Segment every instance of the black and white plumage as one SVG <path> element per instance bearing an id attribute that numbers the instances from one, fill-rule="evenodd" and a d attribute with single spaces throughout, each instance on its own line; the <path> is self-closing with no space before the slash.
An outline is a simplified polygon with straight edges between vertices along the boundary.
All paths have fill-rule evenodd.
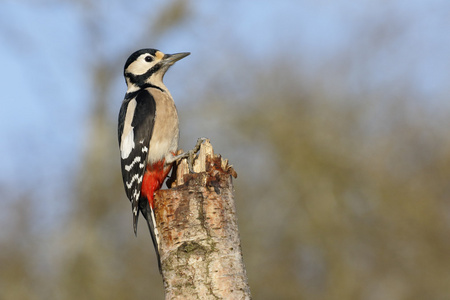
<path id="1" fill-rule="evenodd" d="M 156 103 L 151 94 L 147 90 L 143 90 L 139 93 L 127 93 L 124 100 L 119 113 L 119 140 L 121 159 L 122 175 L 126 193 L 132 204 L 134 231 L 137 232 L 137 219 L 139 212 L 139 208 L 138 203 L 149 150 L 149 146 L 154 124 Z"/>
<path id="2" fill-rule="evenodd" d="M 126 193 L 131 202 L 132 208 L 134 231 L 136 235 L 138 217 L 140 211 L 147 221 L 157 254 L 159 264 L 158 243 L 158 234 L 154 217 L 153 193 L 160 188 L 170 170 L 173 163 L 180 156 L 175 156 L 178 146 L 179 132 L 177 111 L 172 97 L 163 82 L 164 75 L 170 66 L 180 59 L 190 54 L 188 53 L 180 53 L 169 55 L 154 49 L 143 49 L 133 53 L 126 62 L 124 68 L 124 74 L 127 85 L 127 91 L 119 113 L 118 135 L 121 161 L 122 176 Z"/>

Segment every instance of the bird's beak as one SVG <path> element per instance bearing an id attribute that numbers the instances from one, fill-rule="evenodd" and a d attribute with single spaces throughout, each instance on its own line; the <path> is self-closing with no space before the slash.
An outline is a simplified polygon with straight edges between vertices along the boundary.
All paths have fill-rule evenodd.
<path id="1" fill-rule="evenodd" d="M 169 54 L 165 54 L 163 58 L 164 63 L 170 65 L 174 64 L 177 61 L 191 54 L 189 53 L 191 52 L 181 52 L 183 53 Z"/>

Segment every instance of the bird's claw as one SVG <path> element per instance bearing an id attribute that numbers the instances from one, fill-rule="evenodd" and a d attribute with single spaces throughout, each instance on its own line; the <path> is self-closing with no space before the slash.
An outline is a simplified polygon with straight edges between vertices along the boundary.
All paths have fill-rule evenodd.
<path id="1" fill-rule="evenodd" d="M 205 138 L 198 138 L 196 145 L 195 144 L 194 148 L 187 152 L 187 157 L 189 172 L 191 173 L 195 173 L 193 169 L 193 165 L 195 157 L 195 155 L 200 149 L 202 143 L 208 139 Z"/>
<path id="2" fill-rule="evenodd" d="M 188 166 L 190 174 L 191 173 L 195 173 L 193 169 L 193 166 L 196 153 L 200 150 L 200 147 L 203 142 L 207 140 L 207 138 L 199 138 L 197 141 L 197 142 L 193 149 L 190 150 L 175 157 L 175 160 L 184 159 L 182 158 L 187 158 Z"/>

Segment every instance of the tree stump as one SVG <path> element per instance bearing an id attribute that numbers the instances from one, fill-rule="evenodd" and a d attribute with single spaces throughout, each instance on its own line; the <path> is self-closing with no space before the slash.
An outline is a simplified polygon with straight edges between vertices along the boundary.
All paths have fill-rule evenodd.
<path id="1" fill-rule="evenodd" d="M 242 256 L 233 193 L 232 176 L 236 177 L 236 173 L 228 161 L 223 159 L 218 155 L 214 155 L 212 145 L 206 140 L 201 146 L 198 156 L 194 160 L 194 173 L 190 175 L 186 160 L 182 160 L 175 168 L 173 172 L 176 176 L 170 183 L 172 188 L 167 190 L 160 190 L 155 195 L 155 216 L 160 236 L 160 251 L 163 277 L 166 299 L 251 299 L 247 278 Z"/>

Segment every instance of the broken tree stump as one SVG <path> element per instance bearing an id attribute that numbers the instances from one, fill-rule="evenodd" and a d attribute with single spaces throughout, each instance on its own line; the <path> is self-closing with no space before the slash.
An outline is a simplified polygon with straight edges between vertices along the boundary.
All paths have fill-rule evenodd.
<path id="1" fill-rule="evenodd" d="M 162 267 L 162 272 L 166 299 L 251 299 L 250 292 L 242 256 L 233 193 L 232 176 L 236 177 L 236 173 L 226 160 L 222 159 L 219 155 L 214 155 L 212 145 L 206 140 L 201 146 L 198 156 L 194 160 L 194 174 L 189 174 L 186 160 L 182 160 L 173 172 L 176 176 L 171 184 L 171 189 L 158 191 L 155 195 L 155 214 L 160 236 L 160 251 Z"/>

